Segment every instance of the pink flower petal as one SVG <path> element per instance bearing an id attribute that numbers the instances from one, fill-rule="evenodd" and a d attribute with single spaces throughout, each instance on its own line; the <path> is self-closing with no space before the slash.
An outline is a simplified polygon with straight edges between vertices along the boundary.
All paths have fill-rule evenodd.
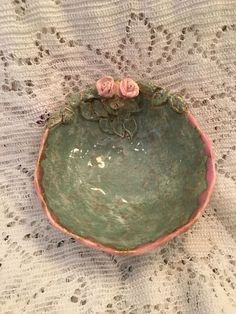
<path id="1" fill-rule="evenodd" d="M 133 80 L 129 78 L 124 78 L 120 83 L 120 91 L 123 97 L 129 98 L 133 98 L 137 96 L 138 96 L 139 92 L 139 87 L 137 83 Z"/>
<path id="2" fill-rule="evenodd" d="M 96 82 L 96 86 L 98 94 L 103 97 L 110 98 L 114 96 L 116 92 L 116 86 L 114 80 L 111 76 L 104 76 Z"/>

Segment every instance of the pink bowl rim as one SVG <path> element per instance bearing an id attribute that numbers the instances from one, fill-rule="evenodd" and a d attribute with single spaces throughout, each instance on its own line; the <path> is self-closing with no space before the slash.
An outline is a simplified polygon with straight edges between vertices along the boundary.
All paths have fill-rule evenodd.
<path id="1" fill-rule="evenodd" d="M 201 215 L 205 209 L 211 197 L 216 179 L 215 162 L 215 158 L 211 142 L 207 135 L 202 131 L 197 121 L 194 117 L 191 112 L 187 112 L 186 116 L 189 122 L 199 133 L 204 145 L 204 150 L 207 157 L 206 166 L 206 177 L 207 187 L 199 196 L 199 203 L 198 207 L 194 212 L 187 223 L 168 234 L 159 238 L 152 242 L 143 244 L 131 250 L 118 250 L 112 247 L 100 243 L 95 240 L 82 237 L 72 232 L 60 224 L 59 219 L 51 211 L 47 205 L 42 188 L 40 184 L 42 176 L 42 169 L 41 171 L 40 163 L 44 156 L 44 149 L 48 136 L 49 130 L 47 127 L 44 132 L 41 140 L 38 158 L 36 164 L 34 179 L 34 184 L 37 195 L 48 218 L 51 224 L 58 229 L 83 244 L 95 249 L 98 249 L 110 254 L 126 256 L 127 255 L 141 255 L 162 245 L 168 241 L 185 232 L 192 226 Z"/>

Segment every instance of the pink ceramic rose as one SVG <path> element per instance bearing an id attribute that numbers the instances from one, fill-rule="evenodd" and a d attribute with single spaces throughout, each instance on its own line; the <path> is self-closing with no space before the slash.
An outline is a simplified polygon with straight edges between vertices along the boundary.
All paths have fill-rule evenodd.
<path id="1" fill-rule="evenodd" d="M 131 79 L 129 78 L 124 78 L 120 83 L 120 92 L 123 97 L 129 98 L 133 98 L 137 96 L 138 96 L 139 92 L 139 87 L 137 83 Z"/>
<path id="2" fill-rule="evenodd" d="M 110 76 L 104 76 L 96 82 L 96 86 L 98 94 L 103 97 L 108 98 L 109 98 L 113 97 L 116 93 L 117 88 L 113 78 Z"/>

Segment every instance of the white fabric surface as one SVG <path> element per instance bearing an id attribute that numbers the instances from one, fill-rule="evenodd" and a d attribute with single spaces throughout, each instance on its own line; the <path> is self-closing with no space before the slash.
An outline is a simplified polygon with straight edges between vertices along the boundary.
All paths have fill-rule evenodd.
<path id="1" fill-rule="evenodd" d="M 34 313 L 102 313 L 144 313 L 231 314 L 236 313 L 236 130 L 236 0 L 119 0 L 10 0 L 1 0 L 0 7 L 0 68 L 1 91 L 0 104 L 0 220 L 1 225 L 0 270 L 0 312 L 5 314 Z M 46 218 L 36 197 L 33 187 L 33 172 L 41 135 L 48 116 L 63 106 L 66 96 L 92 83 L 104 74 L 151 79 L 174 92 L 180 92 L 189 101 L 191 109 L 213 141 L 217 159 L 217 182 L 213 197 L 205 213 L 191 230 L 151 253 L 140 257 L 115 257 L 84 247 L 53 228 Z"/>

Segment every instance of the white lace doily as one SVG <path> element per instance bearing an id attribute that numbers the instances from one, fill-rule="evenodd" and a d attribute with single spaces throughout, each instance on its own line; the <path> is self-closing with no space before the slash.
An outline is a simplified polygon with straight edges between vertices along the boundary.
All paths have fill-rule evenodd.
<path id="1" fill-rule="evenodd" d="M 1 221 L 0 274 L 0 313 L 7 314 L 33 313 L 136 314 L 154 313 L 199 314 L 236 314 L 236 104 L 236 0 L 230 0 L 138 0 L 39 0 L 0 0 L 0 56 L 1 60 L 0 135 L 0 217 Z M 205 213 L 191 230 L 151 253 L 140 257 L 114 257 L 85 247 L 51 227 L 36 197 L 33 187 L 33 172 L 41 135 L 49 115 L 63 106 L 66 97 L 93 82 L 104 74 L 116 75 L 121 78 L 128 75 L 135 79 L 150 79 L 174 92 L 179 92 L 187 99 L 193 112 L 214 143 L 217 163 L 217 182 L 213 198 Z"/>

